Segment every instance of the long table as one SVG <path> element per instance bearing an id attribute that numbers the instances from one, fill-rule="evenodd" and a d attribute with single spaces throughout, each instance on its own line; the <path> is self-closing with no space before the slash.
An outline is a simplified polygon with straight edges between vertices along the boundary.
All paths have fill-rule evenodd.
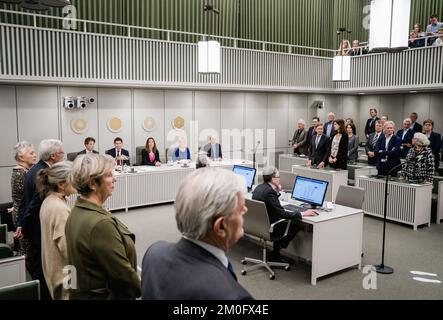
<path id="1" fill-rule="evenodd" d="M 308 161 L 308 157 L 302 157 L 291 154 L 283 154 L 279 155 L 279 170 L 282 171 L 286 171 L 291 172 L 293 164 L 294 165 L 306 165 L 307 161 Z"/>
<path id="2" fill-rule="evenodd" d="M 135 172 L 115 172 L 116 179 L 115 188 L 112 196 L 105 202 L 105 206 L 110 210 L 118 210 L 125 209 L 126 211 L 130 208 L 149 205 L 173 202 L 180 183 L 185 179 L 188 174 L 195 170 L 195 163 L 190 163 L 189 166 L 184 167 L 178 164 L 163 164 L 159 167 L 151 166 L 139 166 L 133 167 Z M 230 169 L 235 165 L 239 165 L 252 167 L 252 162 L 244 160 L 225 160 L 221 161 L 211 161 L 210 167 L 220 167 Z M 78 195 L 71 195 L 68 202 L 73 205 Z"/>
<path id="3" fill-rule="evenodd" d="M 417 226 L 426 224 L 430 227 L 431 215 L 432 191 L 432 183 L 409 183 L 408 181 L 395 178 L 391 178 L 388 185 L 388 190 L 387 219 L 393 221 L 400 222 L 405 224 L 412 225 L 414 230 L 417 230 Z M 356 186 L 361 187 L 365 189 L 365 200 L 363 205 L 363 209 L 366 214 L 379 217 L 384 217 L 384 211 L 385 179 L 381 179 L 364 176 L 356 177 Z"/>

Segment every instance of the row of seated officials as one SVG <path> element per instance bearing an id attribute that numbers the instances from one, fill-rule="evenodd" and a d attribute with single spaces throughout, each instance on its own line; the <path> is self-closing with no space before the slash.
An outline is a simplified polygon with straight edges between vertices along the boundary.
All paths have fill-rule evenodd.
<path id="1" fill-rule="evenodd" d="M 17 165 L 13 170 L 11 180 L 13 207 L 11 212 L 16 228 L 14 237 L 19 243 L 19 251 L 26 256 L 26 266 L 33 279 L 40 280 L 41 299 L 134 299 L 140 296 L 144 299 L 168 299 L 191 300 L 197 299 L 230 300 L 253 299 L 252 295 L 237 282 L 237 276 L 227 256 L 228 252 L 243 235 L 243 219 L 248 210 L 245 204 L 246 183 L 243 178 L 226 169 L 218 168 L 204 168 L 191 172 L 178 189 L 175 202 L 177 226 L 183 237 L 176 243 L 156 242 L 148 248 L 143 258 L 141 276 L 137 273 L 137 259 L 134 234 L 103 206 L 113 192 L 116 179 L 113 174 L 116 159 L 108 155 L 89 153 L 79 155 L 73 162 L 64 160 L 63 144 L 60 140 L 48 139 L 41 142 L 39 148 L 39 162 L 33 145 L 25 141 L 19 142 L 14 148 Z M 263 184 L 254 189 L 253 198 L 265 202 L 271 222 L 282 216 L 295 221 L 303 216 L 318 215 L 313 209 L 287 215 L 276 200 L 281 190 L 278 169 L 266 167 L 263 171 Z M 287 245 L 289 239 L 283 240 L 279 231 L 286 229 L 275 227 L 273 234 L 276 240 L 274 258 L 279 259 L 279 250 Z M 66 198 L 76 192 L 80 195 L 71 209 Z M 66 282 L 66 267 L 77 275 Z M 297 230 L 291 227 L 290 238 Z M 192 273 L 192 278 L 183 276 Z"/>
<path id="2" fill-rule="evenodd" d="M 161 164 L 159 152 L 157 148 L 155 140 L 153 137 L 149 137 L 146 142 L 145 148 L 141 152 L 141 161 L 140 165 L 160 166 Z M 130 165 L 129 155 L 129 151 L 123 148 L 123 140 L 119 137 L 114 138 L 114 148 L 105 151 L 105 153 L 116 159 L 117 165 Z M 216 136 L 210 136 L 207 143 L 203 148 L 204 151 L 209 158 L 214 159 L 222 159 L 222 152 L 221 145 L 216 142 Z M 186 145 L 186 139 L 180 137 L 179 142 L 179 146 L 172 152 L 172 161 L 187 160 L 191 160 L 191 153 L 189 149 Z M 77 153 L 73 158 L 68 160 L 74 160 L 76 156 L 87 154 L 99 154 L 94 148 L 96 140 L 91 137 L 87 137 L 84 142 L 85 149 Z"/>
<path id="3" fill-rule="evenodd" d="M 366 152 L 368 156 L 368 164 L 377 166 L 379 175 L 384 175 L 390 174 L 395 177 L 400 169 L 401 158 L 406 158 L 406 163 L 402 171 L 407 179 L 421 181 L 432 182 L 434 173 L 438 172 L 441 151 L 443 143 L 440 133 L 433 132 L 434 122 L 430 119 L 423 121 L 423 126 L 416 122 L 418 116 L 416 112 L 411 113 L 409 118 L 404 119 L 402 128 L 395 133 L 395 122 L 389 121 L 387 115 L 383 116 L 385 120 L 378 118 L 376 108 L 370 108 L 370 116 L 365 125 L 366 146 Z M 354 162 L 358 160 L 359 137 L 355 134 L 356 129 L 351 118 L 347 118 L 346 130 L 344 120 L 335 120 L 334 113 L 328 113 L 328 121 L 323 125 L 315 115 L 312 120 L 312 125 L 307 132 L 304 128 L 305 122 L 301 118 L 298 123 L 298 128 L 294 133 L 292 141 L 295 154 L 308 156 L 307 166 L 314 165 L 321 169 L 328 165 L 332 168 L 339 169 L 347 169 L 347 162 Z"/>

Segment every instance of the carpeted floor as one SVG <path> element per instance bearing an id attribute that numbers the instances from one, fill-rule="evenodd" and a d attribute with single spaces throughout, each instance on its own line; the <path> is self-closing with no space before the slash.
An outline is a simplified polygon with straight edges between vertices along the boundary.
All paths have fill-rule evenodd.
<path id="1" fill-rule="evenodd" d="M 420 282 L 413 279 L 415 277 L 443 281 L 443 225 L 432 224 L 430 228 L 424 227 L 414 232 L 412 227 L 388 222 L 387 227 L 385 264 L 394 268 L 394 273 L 390 275 L 375 274 L 377 283 L 372 282 L 370 286 L 376 285 L 376 289 L 365 289 L 362 283 L 369 283 L 366 274 L 356 268 L 348 269 L 319 279 L 316 286 L 310 285 L 310 265 L 298 261 L 288 272 L 281 269 L 276 269 L 276 279 L 272 281 L 268 277 L 268 273 L 263 269 L 250 272 L 245 276 L 239 275 L 242 268 L 240 261 L 244 256 L 261 258 L 261 248 L 246 238 L 242 238 L 228 254 L 241 284 L 257 299 L 294 299 L 298 300 L 349 299 L 443 299 L 443 284 Z M 153 243 L 158 240 L 177 241 L 180 237 L 175 224 L 173 204 L 167 204 L 136 209 L 132 209 L 127 213 L 121 211 L 115 213 L 118 218 L 128 226 L 130 230 L 136 234 L 136 247 L 138 255 L 138 262 L 140 266 L 145 251 Z M 364 256 L 361 261 L 363 266 L 381 263 L 381 256 L 382 220 L 369 217 L 364 217 L 364 223 L 363 246 Z M 410 271 L 419 271 L 436 274 L 438 276 L 425 276 L 413 275 Z"/>

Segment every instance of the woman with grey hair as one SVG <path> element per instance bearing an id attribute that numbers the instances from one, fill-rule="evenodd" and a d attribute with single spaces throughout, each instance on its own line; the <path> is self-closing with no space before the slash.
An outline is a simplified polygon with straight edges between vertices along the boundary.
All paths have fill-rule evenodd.
<path id="1" fill-rule="evenodd" d="M 70 292 L 70 299 L 134 299 L 140 296 L 140 279 L 137 273 L 137 259 L 135 247 L 135 237 L 132 232 L 107 210 L 103 207 L 106 200 L 112 195 L 116 180 L 113 173 L 115 159 L 108 155 L 88 154 L 90 155 L 79 156 L 75 159 L 69 180 L 80 195 L 75 204 L 67 221 L 65 230 L 69 263 L 76 268 L 77 282 Z"/>
<path id="2" fill-rule="evenodd" d="M 28 240 L 23 237 L 21 232 L 21 228 L 18 224 L 18 213 L 24 195 L 25 179 L 26 174 L 33 165 L 37 162 L 37 158 L 34 146 L 30 143 L 26 141 L 21 141 L 14 146 L 14 157 L 17 164 L 12 170 L 11 183 L 11 192 L 13 203 L 12 217 L 16 230 L 13 237 L 19 241 L 19 254 L 28 257 L 29 249 L 29 245 Z M 26 263 L 29 263 L 28 258 Z"/>
<path id="3" fill-rule="evenodd" d="M 37 178 L 37 189 L 41 196 L 44 200 L 40 209 L 41 239 L 41 244 L 42 266 L 45 279 L 52 299 L 57 300 L 68 300 L 68 291 L 63 286 L 63 280 L 65 276 L 63 269 L 68 263 L 65 233 L 65 225 L 71 210 L 66 198 L 76 191 L 67 180 L 72 168 L 72 162 L 65 161 L 57 163 L 50 167 L 39 171 Z"/>
<path id="4" fill-rule="evenodd" d="M 431 149 L 428 147 L 430 143 L 427 137 L 422 133 L 415 133 L 412 142 L 413 147 L 409 151 L 406 158 L 406 162 L 403 164 L 402 169 L 401 176 L 409 180 L 416 180 L 420 182 L 433 182 L 434 166 L 434 156 Z"/>
<path id="5" fill-rule="evenodd" d="M 190 173 L 179 187 L 176 197 L 175 204 L 177 226 L 183 238 L 176 243 L 169 243 L 162 241 L 155 243 L 146 251 L 142 265 L 142 298 L 149 300 L 165 299 L 170 300 L 231 300 L 252 299 L 251 295 L 236 281 L 236 276 L 226 255 L 229 250 L 243 235 L 243 217 L 247 210 L 245 203 L 246 184 L 243 178 L 226 169 L 218 168 L 203 168 Z"/>

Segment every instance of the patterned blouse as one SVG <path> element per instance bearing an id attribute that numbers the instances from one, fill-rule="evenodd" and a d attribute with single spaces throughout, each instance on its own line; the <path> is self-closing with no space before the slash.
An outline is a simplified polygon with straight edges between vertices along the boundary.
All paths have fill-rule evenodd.
<path id="1" fill-rule="evenodd" d="M 338 152 L 340 140 L 341 140 L 341 134 L 337 134 L 333 137 L 331 145 L 331 157 L 336 157 Z"/>
<path id="2" fill-rule="evenodd" d="M 434 166 L 434 156 L 431 149 L 428 147 L 426 147 L 419 152 L 417 152 L 414 147 L 410 149 L 407 155 L 406 160 L 402 167 L 402 171 L 401 175 L 406 178 L 410 180 L 417 180 L 425 182 L 433 182 Z"/>
<path id="3" fill-rule="evenodd" d="M 12 172 L 11 181 L 11 188 L 13 204 L 13 210 L 12 214 L 13 220 L 14 225 L 17 225 L 18 210 L 24 194 L 24 187 L 26 172 L 24 169 L 20 168 L 13 168 Z"/>

